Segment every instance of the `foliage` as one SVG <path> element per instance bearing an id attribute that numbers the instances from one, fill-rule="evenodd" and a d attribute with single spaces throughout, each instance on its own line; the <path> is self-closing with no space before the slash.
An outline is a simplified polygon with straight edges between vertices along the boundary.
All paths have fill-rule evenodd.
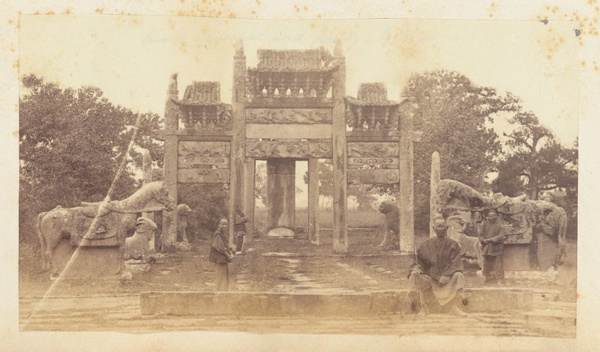
<path id="1" fill-rule="evenodd" d="M 538 199 L 541 192 L 564 188 L 576 192 L 577 186 L 578 158 L 577 141 L 573 148 L 566 148 L 559 144 L 550 130 L 540 124 L 537 116 L 530 112 L 521 112 L 512 117 L 509 121 L 516 128 L 510 133 L 505 135 L 508 139 L 506 144 L 509 149 L 509 153 L 499 164 L 498 178 L 494 182 L 495 190 L 509 195 L 525 192 L 532 199 Z"/>
<path id="2" fill-rule="evenodd" d="M 189 239 L 209 238 L 216 229 L 216 223 L 220 217 L 228 217 L 229 191 L 221 184 L 180 184 L 178 192 L 178 204 L 185 203 L 192 209 L 192 213 L 188 217 L 188 227 L 187 231 Z"/>
<path id="3" fill-rule="evenodd" d="M 24 94 L 20 99 L 20 198 L 19 202 L 21 235 L 32 233 L 31 222 L 39 212 L 50 210 L 56 206 L 71 207 L 82 201 L 99 201 L 105 197 L 132 136 L 137 115 L 128 109 L 114 105 L 104 98 L 101 90 L 95 87 L 83 87 L 78 89 L 62 88 L 58 84 L 44 82 L 43 78 L 29 75 L 23 77 Z M 152 138 L 152 131 L 158 129 L 159 117 L 155 114 L 143 114 L 136 144 L 149 150 L 153 159 L 162 164 L 162 143 Z M 112 193 L 112 199 L 122 199 L 132 194 L 138 185 L 131 170 L 136 166 L 141 167 L 141 155 L 133 152 L 134 166 L 130 163 Z"/>
<path id="4" fill-rule="evenodd" d="M 495 169 L 494 159 L 499 155 L 501 148 L 497 135 L 491 126 L 496 113 L 510 111 L 515 111 L 520 108 L 518 99 L 509 93 L 502 95 L 492 88 L 475 85 L 465 76 L 457 72 L 442 70 L 415 74 L 411 76 L 403 93 L 409 99 L 402 107 L 402 116 L 412 116 L 414 130 L 423 132 L 421 141 L 414 143 L 414 183 L 415 205 L 415 227 L 420 230 L 428 229 L 429 212 L 431 156 L 434 151 L 440 152 L 442 178 L 455 179 L 479 190 L 485 191 L 489 186 L 486 182 L 486 175 Z M 380 193 L 389 193 L 389 187 L 376 187 Z"/>

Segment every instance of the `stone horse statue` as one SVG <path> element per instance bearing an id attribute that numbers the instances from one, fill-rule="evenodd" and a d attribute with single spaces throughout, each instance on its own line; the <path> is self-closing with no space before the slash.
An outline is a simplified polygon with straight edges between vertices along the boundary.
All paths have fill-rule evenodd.
<path id="1" fill-rule="evenodd" d="M 166 210 L 170 211 L 174 210 L 174 200 L 170 197 L 163 181 L 155 181 L 147 184 L 126 199 L 118 201 L 113 201 L 92 203 L 82 202 L 80 206 L 72 208 L 63 208 L 59 206 L 50 211 L 41 213 L 37 216 L 36 228 L 41 247 L 42 270 L 52 269 L 54 274 L 56 269 L 53 263 L 53 251 L 63 238 L 69 238 L 73 246 L 85 245 L 120 246 L 124 244 L 127 233 L 135 230 L 137 213 Z M 90 227 L 95 224 L 94 228 Z"/>

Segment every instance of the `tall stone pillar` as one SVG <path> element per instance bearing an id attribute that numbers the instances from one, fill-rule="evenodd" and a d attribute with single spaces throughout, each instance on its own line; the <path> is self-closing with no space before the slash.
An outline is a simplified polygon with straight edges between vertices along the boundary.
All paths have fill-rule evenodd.
<path id="1" fill-rule="evenodd" d="M 319 244 L 319 234 L 317 217 L 319 194 L 318 162 L 318 158 L 309 158 L 308 163 L 308 234 L 310 242 L 314 244 Z"/>
<path id="2" fill-rule="evenodd" d="M 268 209 L 267 222 L 267 227 L 269 230 L 273 228 L 280 227 L 292 228 L 295 227 L 295 159 L 272 159 L 267 161 L 267 205 Z"/>
<path id="3" fill-rule="evenodd" d="M 333 85 L 332 92 L 334 102 L 333 115 L 333 208 L 334 212 L 333 233 L 333 248 L 334 252 L 346 252 L 348 248 L 347 221 L 347 167 L 346 134 L 345 106 L 344 99 L 346 95 L 345 82 L 346 84 L 346 72 L 345 61 L 340 40 L 336 40 L 333 56 L 335 61 L 340 66 L 333 75 Z"/>
<path id="4" fill-rule="evenodd" d="M 439 201 L 437 196 L 437 192 L 441 178 L 440 162 L 440 158 L 439 153 L 436 151 L 432 153 L 431 169 L 430 182 L 430 221 L 429 223 L 430 237 L 435 237 L 436 234 L 432 227 L 434 218 L 439 212 L 438 205 Z"/>
<path id="5" fill-rule="evenodd" d="M 400 250 L 401 254 L 414 254 L 414 198 L 413 175 L 413 137 L 412 114 L 404 114 L 401 116 L 400 127 L 401 132 L 399 144 L 399 161 L 400 183 L 399 214 L 399 230 Z"/>
<path id="6" fill-rule="evenodd" d="M 244 109 L 246 76 L 246 58 L 244 54 L 243 42 L 239 41 L 236 45 L 234 60 L 234 72 L 233 83 L 232 106 L 233 132 L 231 146 L 230 183 L 229 221 L 230 229 L 230 243 L 233 244 L 234 239 L 233 222 L 236 205 L 244 205 L 244 187 L 245 141 L 245 113 Z"/>
<path id="7" fill-rule="evenodd" d="M 245 164 L 245 177 L 244 175 L 245 189 L 243 211 L 248 221 L 246 224 L 246 230 L 248 235 L 247 239 L 254 235 L 254 220 L 255 198 L 255 159 L 248 159 Z"/>
<path id="8" fill-rule="evenodd" d="M 143 176 L 143 184 L 146 185 L 152 182 L 152 161 L 150 153 L 148 149 L 143 149 L 142 152 L 143 162 L 142 166 Z M 153 235 L 150 240 L 149 247 L 151 252 L 155 252 L 156 248 L 156 239 Z M 148 213 L 142 213 L 143 216 L 150 219 L 154 222 L 154 215 L 153 211 Z M 156 236 L 156 231 L 155 234 Z"/>
<path id="9" fill-rule="evenodd" d="M 165 104 L 165 132 L 164 155 L 164 178 L 165 184 L 170 196 L 178 203 L 177 181 L 178 145 L 178 137 L 176 133 L 179 125 L 179 107 L 170 99 L 178 99 L 177 74 L 173 74 L 170 80 L 169 87 L 167 91 L 167 100 Z M 176 210 L 170 212 L 166 211 L 163 212 L 163 222 L 162 241 L 161 245 L 168 246 L 176 241 L 177 223 Z"/>

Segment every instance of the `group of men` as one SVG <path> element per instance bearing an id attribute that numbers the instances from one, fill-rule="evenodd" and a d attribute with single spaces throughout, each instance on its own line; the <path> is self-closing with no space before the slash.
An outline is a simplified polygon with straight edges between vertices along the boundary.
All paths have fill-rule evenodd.
<path id="1" fill-rule="evenodd" d="M 420 245 L 416 253 L 416 261 L 411 267 L 409 277 L 409 298 L 411 302 L 411 307 L 415 312 L 425 307 L 428 311 L 440 311 L 458 315 L 466 314 L 460 309 L 463 302 L 462 292 L 465 285 L 465 279 L 463 272 L 462 252 L 459 243 L 447 237 L 447 227 L 446 220 L 440 216 L 434 220 L 433 226 L 436 236 L 427 240 Z M 483 274 L 486 283 L 493 283 L 504 278 L 503 263 L 502 259 L 504 242 L 507 238 L 502 225 L 498 218 L 498 213 L 494 210 L 490 210 L 487 215 L 479 237 L 484 258 L 483 269 Z"/>

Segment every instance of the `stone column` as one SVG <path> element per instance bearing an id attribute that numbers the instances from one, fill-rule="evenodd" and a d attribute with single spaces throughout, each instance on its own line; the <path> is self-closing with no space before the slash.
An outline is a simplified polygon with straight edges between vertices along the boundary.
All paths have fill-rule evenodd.
<path id="1" fill-rule="evenodd" d="M 316 158 L 309 158 L 308 163 L 308 234 L 310 242 L 319 245 L 319 234 L 317 217 L 319 194 L 318 159 Z"/>
<path id="2" fill-rule="evenodd" d="M 165 106 L 165 125 L 164 162 L 164 178 L 165 184 L 170 196 L 178 203 L 177 177 L 178 169 L 178 137 L 176 133 L 179 125 L 179 108 L 171 99 L 178 99 L 177 78 L 177 74 L 173 74 L 170 81 L 169 88 L 167 92 L 167 100 Z M 175 210 L 170 212 L 163 211 L 163 222 L 162 241 L 161 245 L 167 245 L 167 247 L 176 241 L 177 223 L 177 213 Z"/>
<path id="3" fill-rule="evenodd" d="M 267 161 L 267 205 L 268 209 L 267 224 L 267 230 L 278 227 L 282 227 L 291 228 L 295 227 L 295 159 L 272 159 Z"/>
<path id="4" fill-rule="evenodd" d="M 436 151 L 432 153 L 431 169 L 430 182 L 430 220 L 429 225 L 430 233 L 430 237 L 434 237 L 436 236 L 435 232 L 432 227 L 435 216 L 439 213 L 438 205 L 439 201 L 437 196 L 437 192 L 441 178 L 440 163 L 440 158 L 439 153 Z"/>
<path id="5" fill-rule="evenodd" d="M 143 163 L 142 167 L 143 173 L 143 183 L 144 185 L 148 184 L 152 182 L 152 162 L 150 152 L 146 149 L 142 149 Z M 156 230 L 154 235 L 150 238 L 149 249 L 153 254 L 156 250 L 156 240 L 155 236 L 156 234 Z M 154 222 L 154 215 L 153 211 L 148 213 L 142 213 L 143 216 L 150 219 Z"/>
<path id="6" fill-rule="evenodd" d="M 248 221 L 246 224 L 247 236 L 247 240 L 253 236 L 254 232 L 254 220 L 255 198 L 255 159 L 248 159 L 245 164 L 245 178 L 244 176 L 245 190 L 243 211 Z"/>
<path id="7" fill-rule="evenodd" d="M 340 66 L 333 75 L 333 86 L 332 90 L 334 103 L 333 114 L 333 209 L 334 213 L 333 232 L 333 248 L 334 252 L 346 252 L 348 247 L 347 222 L 347 165 L 345 107 L 344 98 L 346 94 L 345 87 L 346 74 L 345 69 L 345 58 L 342 51 L 341 40 L 336 40 L 333 56 L 335 61 Z"/>
<path id="8" fill-rule="evenodd" d="M 246 59 L 244 53 L 243 44 L 240 40 L 236 45 L 234 60 L 234 74 L 233 83 L 232 106 L 233 132 L 231 146 L 230 181 L 229 226 L 230 224 L 230 244 L 234 243 L 233 221 L 235 212 L 236 205 L 244 205 L 244 187 L 245 141 L 245 113 L 244 109 L 246 76 Z"/>
<path id="9" fill-rule="evenodd" d="M 400 250 L 401 254 L 414 254 L 414 199 L 413 176 L 413 135 L 412 118 L 411 114 L 402 114 L 400 124 L 399 159 L 400 185 L 399 212 L 399 230 Z"/>

